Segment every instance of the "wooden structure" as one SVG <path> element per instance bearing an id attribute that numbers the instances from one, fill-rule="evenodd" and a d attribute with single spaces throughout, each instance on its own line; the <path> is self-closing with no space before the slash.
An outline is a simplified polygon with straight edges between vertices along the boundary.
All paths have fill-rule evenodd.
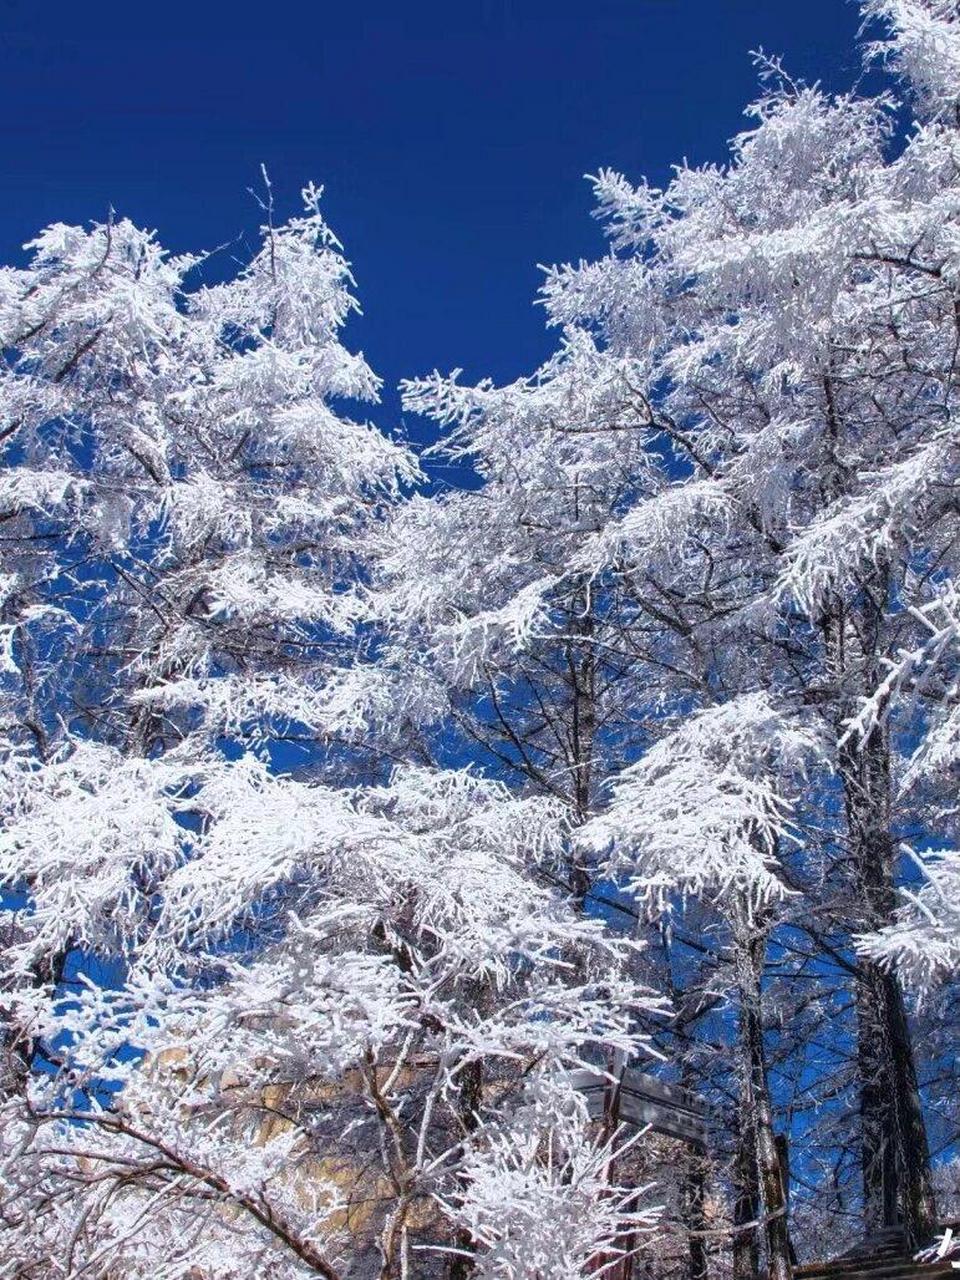
<path id="1" fill-rule="evenodd" d="M 605 1073 L 583 1069 L 568 1073 L 567 1078 L 576 1090 L 585 1096 L 590 1116 L 597 1118 L 607 1116 L 616 1121 L 649 1128 L 656 1133 L 682 1141 L 703 1151 L 707 1145 L 707 1106 L 701 1098 L 687 1090 L 663 1082 L 634 1068 L 624 1067 L 613 1080 Z"/>
<path id="2" fill-rule="evenodd" d="M 930 1257 L 934 1250 L 925 1251 L 920 1260 L 913 1256 L 903 1229 L 892 1226 L 869 1237 L 843 1255 L 830 1261 L 806 1264 L 793 1269 L 794 1280 L 954 1280 L 960 1273 L 955 1264 L 959 1259 Z"/>
<path id="3" fill-rule="evenodd" d="M 698 1095 L 633 1068 L 620 1067 L 612 1073 L 586 1069 L 567 1072 L 566 1079 L 586 1098 L 590 1117 L 650 1128 L 653 1132 L 683 1142 L 703 1153 L 707 1149 L 708 1105 Z M 832 1260 L 791 1267 L 793 1280 L 960 1280 L 960 1222 L 949 1224 L 958 1237 L 948 1257 L 936 1257 L 933 1248 L 915 1257 L 902 1227 L 889 1227 L 866 1239 L 846 1253 Z M 790 1178 L 785 1166 L 785 1150 L 779 1150 L 785 1186 Z M 630 1264 L 626 1262 L 624 1274 L 630 1274 Z"/>

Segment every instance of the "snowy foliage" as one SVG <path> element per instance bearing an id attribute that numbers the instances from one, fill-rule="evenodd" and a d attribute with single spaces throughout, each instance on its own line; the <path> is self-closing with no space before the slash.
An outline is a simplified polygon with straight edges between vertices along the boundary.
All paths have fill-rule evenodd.
<path id="1" fill-rule="evenodd" d="M 858 945 L 863 953 L 895 967 L 922 990 L 960 969 L 960 831 L 957 827 L 953 789 L 960 760 L 960 597 L 952 578 L 933 588 L 927 603 L 910 608 L 914 631 L 909 648 L 903 647 L 887 660 L 885 676 L 851 722 L 848 733 L 854 740 L 889 722 L 906 724 L 911 743 L 900 779 L 900 791 L 907 797 L 917 797 L 931 807 L 936 818 L 935 837 L 950 843 L 921 857 L 908 845 L 903 846 L 914 882 L 900 887 L 903 903 L 895 919 L 874 934 L 863 937 Z"/>
<path id="2" fill-rule="evenodd" d="M 651 1233 L 657 1223 L 657 1211 L 634 1208 L 648 1188 L 620 1187 L 610 1182 L 615 1144 L 586 1139 L 587 1119 L 573 1097 L 548 1086 L 535 1095 L 521 1120 L 528 1132 L 525 1146 L 509 1141 L 495 1141 L 491 1167 L 468 1170 L 469 1191 L 456 1215 L 486 1248 L 476 1274 L 484 1280 L 493 1280 L 527 1274 L 554 1280 L 582 1274 L 593 1263 L 593 1275 L 612 1271 L 628 1251 L 622 1239 L 625 1228 L 632 1243 L 636 1233 Z"/>
<path id="3" fill-rule="evenodd" d="M 609 806 L 578 833 L 589 846 L 606 853 L 599 874 L 624 881 L 631 891 L 661 912 L 674 892 L 706 898 L 745 900 L 759 907 L 784 895 L 785 886 L 777 874 L 776 858 L 780 842 L 796 839 L 790 820 L 792 801 L 808 760 L 816 756 L 817 742 L 774 706 L 765 694 L 751 694 L 692 716 L 648 751 L 640 761 L 624 770 L 614 782 Z"/>
<path id="4" fill-rule="evenodd" d="M 925 1113 L 945 1128 L 958 1117 L 947 1079 L 960 957 L 960 842 L 955 799 L 960 753 L 960 446 L 954 421 L 960 303 L 960 20 L 940 0 L 867 0 L 867 56 L 892 70 L 919 119 L 899 137 L 897 98 L 831 94 L 793 81 L 778 60 L 758 54 L 762 91 L 724 166 L 679 167 L 664 191 L 603 169 L 592 182 L 611 251 L 598 261 L 548 270 L 540 296 L 558 348 L 539 370 L 504 387 L 437 374 L 403 383 L 404 405 L 437 429 L 423 460 L 342 406 L 377 398 L 377 376 L 341 339 L 356 305 L 349 266 L 309 186 L 301 214 L 278 226 L 266 180 L 262 236 L 249 261 L 226 279 L 218 257 L 173 257 L 130 222 L 48 227 L 0 277 L 0 777 L 3 976 L 0 980 L 0 1277 L 292 1278 L 535 1280 L 623 1274 L 634 1251 L 653 1259 L 672 1229 L 639 1167 L 657 1154 L 649 1135 L 590 1118 L 566 1073 L 661 1058 L 713 1101 L 710 1158 L 670 1156 L 691 1270 L 714 1236 L 743 1276 L 758 1259 L 780 1280 L 790 1265 L 776 1126 L 788 1125 L 818 1227 L 878 1213 L 870 1163 L 894 1149 L 900 1212 L 917 1240 L 932 1225 Z M 918 1081 L 900 977 L 922 989 L 928 1060 Z M 430 469 L 451 465 L 463 485 L 421 484 Z"/>
<path id="5" fill-rule="evenodd" d="M 532 1276 L 535 1267 L 585 1266 L 640 1219 L 609 1199 L 603 1151 L 591 1126 L 535 1103 L 565 1068 L 643 1049 L 637 1018 L 660 1004 L 633 975 L 636 948 L 578 912 L 551 876 L 569 841 L 566 809 L 554 798 L 517 795 L 473 769 L 382 761 L 404 749 L 403 725 L 442 717 L 446 705 L 435 682 L 410 683 L 390 638 L 374 631 L 387 612 L 366 584 L 386 510 L 420 474 L 410 453 L 372 428 L 340 417 L 332 402 L 376 396 L 376 377 L 338 338 L 354 304 L 348 267 L 309 187 L 303 216 L 276 228 L 269 202 L 261 248 L 232 281 L 189 287 L 203 260 L 167 258 L 153 237 L 122 221 L 86 230 L 55 226 L 37 238 L 29 266 L 3 274 L 5 448 L 2 647 L 5 702 L 0 876 L 11 909 L 0 1002 L 3 1024 L 5 1265 L 16 1276 L 35 1258 L 65 1274 L 190 1277 L 407 1274 L 416 1247 L 422 1274 L 439 1274 L 465 1229 L 470 1252 L 494 1248 L 473 1209 L 497 1195 L 506 1168 L 526 1168 L 535 1186 L 542 1155 L 530 1143 L 532 1106 L 544 1141 L 567 1165 L 543 1156 L 554 1203 L 579 1223 L 576 1241 L 559 1239 L 555 1258 L 495 1263 L 497 1275 Z M 283 768 L 284 742 L 296 743 L 307 767 Z"/>

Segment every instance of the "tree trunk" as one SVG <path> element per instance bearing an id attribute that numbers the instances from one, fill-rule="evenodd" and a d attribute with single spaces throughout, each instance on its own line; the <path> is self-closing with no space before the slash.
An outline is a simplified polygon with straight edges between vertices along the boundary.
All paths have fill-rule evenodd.
<path id="1" fill-rule="evenodd" d="M 567 766 L 569 771 L 571 791 L 572 820 L 576 826 L 588 820 L 591 808 L 594 765 L 594 740 L 596 729 L 596 685 L 597 665 L 594 641 L 595 623 L 590 607 L 588 590 L 578 591 L 574 595 L 572 608 L 566 622 L 568 634 L 577 639 L 569 641 L 564 649 L 565 677 L 569 693 L 569 723 L 567 733 Z M 575 856 L 569 874 L 571 892 L 582 910 L 593 879 L 588 868 L 581 856 Z"/>
<path id="2" fill-rule="evenodd" d="M 687 1164 L 681 1190 L 683 1220 L 688 1231 L 688 1261 L 686 1271 L 686 1280 L 708 1280 L 708 1257 L 705 1234 L 706 1224 L 705 1213 L 706 1175 L 705 1158 L 699 1151 L 688 1149 Z"/>
<path id="3" fill-rule="evenodd" d="M 880 974 L 885 1005 L 894 1090 L 896 1145 L 900 1178 L 902 1219 L 910 1242 L 916 1247 L 929 1244 L 936 1225 L 936 1206 L 931 1176 L 929 1149 L 905 1005 L 899 982 L 892 973 Z"/>
<path id="4" fill-rule="evenodd" d="M 741 1081 L 739 1107 L 739 1124 L 734 1164 L 734 1228 L 732 1266 L 733 1280 L 756 1280 L 759 1275 L 759 1232 L 757 1227 L 746 1228 L 745 1224 L 754 1222 L 759 1217 L 760 1207 L 755 1133 L 753 1123 L 752 1108 L 747 1073 L 741 1070 Z"/>
<path id="5" fill-rule="evenodd" d="M 866 1230 L 896 1224 L 898 1207 L 912 1244 L 922 1244 L 933 1229 L 935 1213 L 930 1172 L 929 1151 L 904 999 L 897 978 L 870 962 L 862 962 L 857 994 L 864 1184 L 864 1209 Z M 848 833 L 860 900 L 860 917 L 856 922 L 857 931 L 873 931 L 890 922 L 896 909 L 893 882 L 894 849 L 889 827 L 889 758 L 882 732 L 876 731 L 858 748 L 847 742 L 840 750 L 838 760 L 844 791 Z"/>
<path id="6" fill-rule="evenodd" d="M 789 1139 L 785 1133 L 776 1134 L 775 1141 L 785 1202 L 788 1227 L 790 1219 L 790 1172 Z M 791 1265 L 795 1267 L 798 1260 L 794 1249 L 792 1239 L 789 1243 Z"/>
<path id="7" fill-rule="evenodd" d="M 912 1244 L 924 1243 L 936 1223 L 928 1144 L 903 994 L 896 977 L 863 960 L 856 990 L 864 1213 L 865 1230 L 897 1224 L 898 1210 Z M 824 627 L 829 672 L 838 691 L 834 728 L 837 735 L 837 766 L 843 792 L 850 857 L 854 872 L 858 907 L 851 932 L 872 932 L 891 921 L 897 904 L 893 884 L 895 850 L 891 830 L 891 788 L 889 750 L 885 730 L 878 726 L 862 741 L 853 736 L 839 742 L 861 699 L 879 683 L 880 626 L 887 586 L 880 572 L 854 615 L 838 605 Z"/>
<path id="8" fill-rule="evenodd" d="M 892 1126 L 892 1109 L 890 1105 L 894 1087 L 885 1050 L 883 1001 L 876 971 L 873 967 L 865 967 L 856 981 L 857 1034 L 857 1059 L 861 1140 L 861 1173 L 863 1189 L 863 1217 L 865 1234 L 870 1235 L 897 1222 L 896 1136 Z"/>
<path id="9" fill-rule="evenodd" d="M 480 1059 L 469 1064 L 461 1073 L 457 1104 L 457 1115 L 465 1137 L 476 1131 L 483 1095 L 483 1073 Z M 461 1227 L 455 1234 L 454 1245 L 461 1253 L 450 1255 L 447 1271 L 448 1280 L 469 1280 L 475 1269 L 474 1249 L 476 1244 L 469 1231 Z"/>
<path id="10" fill-rule="evenodd" d="M 744 919 L 738 925 L 735 938 L 737 979 L 740 999 L 740 1030 L 741 1068 L 746 1084 L 741 1096 L 749 1108 L 763 1216 L 769 1280 L 790 1280 L 792 1273 L 786 1195 L 774 1130 L 763 1034 L 761 981 L 766 951 L 766 931 L 755 922 Z"/>

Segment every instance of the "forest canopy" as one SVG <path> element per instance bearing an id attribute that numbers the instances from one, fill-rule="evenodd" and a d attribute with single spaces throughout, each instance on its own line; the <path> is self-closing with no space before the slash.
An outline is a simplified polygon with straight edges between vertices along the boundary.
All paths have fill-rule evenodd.
<path id="1" fill-rule="evenodd" d="M 571 1280 L 594 1275 L 788 1280 L 793 1267 L 892 1229 L 908 1251 L 929 1247 L 960 1210 L 960 829 L 960 428 L 952 425 L 960 377 L 960 14 L 949 0 L 865 0 L 862 53 L 885 87 L 837 94 L 794 80 L 778 59 L 757 54 L 760 90 L 722 166 L 678 167 L 663 189 L 603 169 L 590 180 L 609 247 L 602 258 L 547 270 L 539 298 L 557 342 L 544 366 L 508 386 L 435 372 L 402 383 L 404 411 L 429 423 L 429 448 L 365 420 L 382 384 L 349 339 L 357 286 L 313 184 L 284 223 L 266 181 L 259 243 L 220 283 L 205 283 L 202 254 L 174 256 L 129 219 L 45 227 L 0 277 L 0 1270 L 3 1280 L 367 1280 Z M 623 1071 L 675 1087 L 706 1122 L 706 1145 L 619 1119 Z M 577 1082 L 608 1082 L 599 1114 Z"/>

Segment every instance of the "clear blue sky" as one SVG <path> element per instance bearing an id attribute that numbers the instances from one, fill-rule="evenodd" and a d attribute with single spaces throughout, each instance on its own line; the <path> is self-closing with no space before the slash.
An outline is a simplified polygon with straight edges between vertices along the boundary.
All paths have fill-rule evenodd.
<path id="1" fill-rule="evenodd" d="M 176 250 L 212 247 L 254 227 L 260 219 L 247 191 L 267 164 L 281 214 L 292 210 L 305 179 L 326 184 L 325 211 L 354 265 L 365 315 L 348 334 L 388 383 L 388 398 L 378 417 L 386 426 L 399 412 L 389 389 L 402 376 L 462 365 L 470 376 L 516 377 L 539 363 L 553 344 L 532 301 L 540 277 L 535 264 L 592 256 L 603 249 L 583 174 L 607 165 L 661 182 L 675 160 L 720 161 L 756 84 L 749 49 L 783 52 L 792 73 L 842 88 L 858 77 L 857 8 L 844 0 L 360 0 L 350 3 L 298 0 L 227 5 L 217 0 L 169 3 L 0 0 L 0 96 L 6 127 L 0 161 L 5 195 L 0 207 L 0 249 L 6 262 L 44 222 L 101 218 L 108 207 L 158 229 L 163 243 Z"/>

